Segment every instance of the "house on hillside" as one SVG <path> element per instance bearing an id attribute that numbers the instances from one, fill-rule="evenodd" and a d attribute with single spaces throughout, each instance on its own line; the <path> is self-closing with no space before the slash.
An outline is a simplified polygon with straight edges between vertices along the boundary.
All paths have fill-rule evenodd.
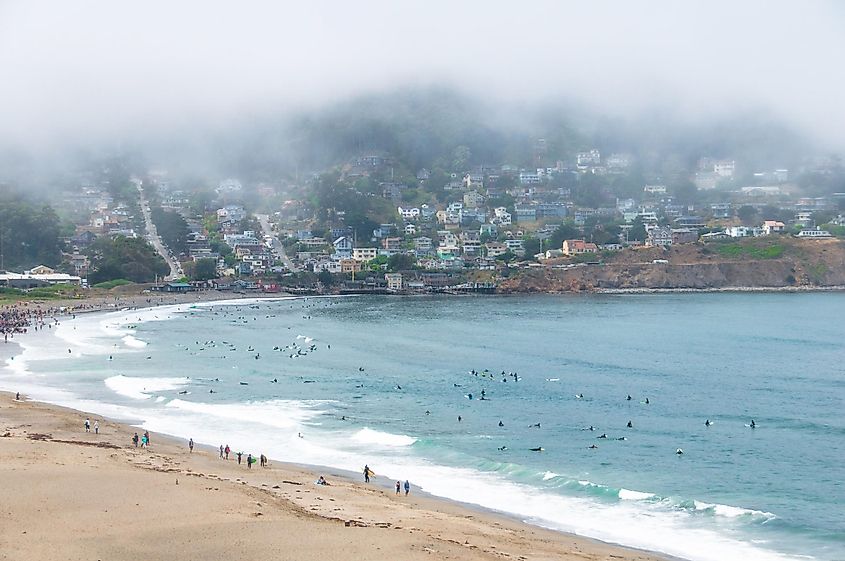
<path id="1" fill-rule="evenodd" d="M 582 239 L 571 239 L 569 240 L 564 240 L 562 246 L 562 252 L 564 256 L 573 256 L 588 253 L 596 253 L 598 250 L 597 244 L 591 242 L 587 242 Z"/>
<path id="2" fill-rule="evenodd" d="M 783 222 L 772 220 L 765 220 L 762 225 L 763 235 L 771 235 L 777 233 L 782 233 L 785 229 L 785 225 Z"/>
<path id="3" fill-rule="evenodd" d="M 353 242 L 349 236 L 340 236 L 333 242 L 334 254 L 339 259 L 349 258 L 352 256 Z"/>
<path id="4" fill-rule="evenodd" d="M 672 245 L 673 241 L 672 229 L 668 227 L 662 227 L 658 226 L 651 229 L 648 233 L 648 238 L 646 242 L 646 246 L 657 247 L 668 247 Z"/>

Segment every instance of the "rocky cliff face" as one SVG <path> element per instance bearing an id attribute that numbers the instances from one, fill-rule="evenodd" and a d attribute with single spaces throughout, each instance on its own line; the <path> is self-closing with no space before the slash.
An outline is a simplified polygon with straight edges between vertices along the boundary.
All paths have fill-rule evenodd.
<path id="1" fill-rule="evenodd" d="M 762 240 L 744 240 L 740 242 L 680 245 L 668 249 L 650 248 L 623 251 L 596 265 L 582 264 L 563 269 L 551 266 L 521 271 L 499 281 L 499 292 L 573 292 L 606 289 L 714 289 L 736 287 L 765 288 L 803 288 L 845 286 L 845 242 L 838 240 L 800 240 L 789 238 L 775 238 Z M 551 265 L 567 265 L 565 261 Z"/>

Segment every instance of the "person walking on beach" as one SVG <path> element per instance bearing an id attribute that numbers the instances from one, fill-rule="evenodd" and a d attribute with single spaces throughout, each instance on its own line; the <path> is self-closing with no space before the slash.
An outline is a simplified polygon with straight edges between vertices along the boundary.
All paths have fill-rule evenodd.
<path id="1" fill-rule="evenodd" d="M 401 485 L 400 481 L 396 481 L 395 487 L 395 491 L 396 495 L 399 495 L 400 493 L 400 489 Z"/>
<path id="2" fill-rule="evenodd" d="M 248 469 L 251 469 L 251 467 L 254 461 L 254 459 L 251 454 L 250 452 L 247 457 L 247 465 Z"/>
<path id="3" fill-rule="evenodd" d="M 94 430 L 95 434 L 98 434 L 99 430 L 99 424 L 98 420 L 95 420 L 94 425 Z"/>
<path id="4" fill-rule="evenodd" d="M 225 447 L 224 451 L 225 453 L 225 459 L 228 460 L 229 458 L 230 448 L 228 444 Z"/>
<path id="5" fill-rule="evenodd" d="M 405 480 L 404 485 L 404 492 L 405 496 L 408 496 L 410 489 L 410 485 L 408 480 Z"/>
<path id="6" fill-rule="evenodd" d="M 369 483 L 370 481 L 370 476 L 372 472 L 368 466 L 369 465 L 365 465 L 363 472 L 365 483 Z"/>
<path id="7" fill-rule="evenodd" d="M 90 425 L 91 427 L 90 419 L 86 418 L 85 423 L 84 421 L 85 430 L 86 432 L 90 432 Z"/>
<path id="8" fill-rule="evenodd" d="M 137 448 L 139 444 L 139 436 L 137 432 L 136 432 L 132 438 L 132 441 L 135 447 Z"/>
<path id="9" fill-rule="evenodd" d="M 223 445 L 220 445 L 219 450 L 219 455 L 220 459 L 223 459 L 224 457 L 224 449 Z"/>
<path id="10" fill-rule="evenodd" d="M 150 443 L 150 437 L 149 432 L 145 430 L 144 435 L 147 445 L 151 444 Z"/>
<path id="11" fill-rule="evenodd" d="M 242 451 L 241 453 L 240 451 L 236 453 L 237 458 L 237 462 L 239 466 L 241 463 L 242 455 Z"/>
<path id="12" fill-rule="evenodd" d="M 141 437 L 141 448 L 146 448 L 148 444 L 148 439 L 145 432 L 145 434 Z"/>
<path id="13" fill-rule="evenodd" d="M 191 437 L 189 440 L 188 446 L 189 444 L 189 450 L 191 454 L 193 452 L 194 444 L 194 443 Z"/>

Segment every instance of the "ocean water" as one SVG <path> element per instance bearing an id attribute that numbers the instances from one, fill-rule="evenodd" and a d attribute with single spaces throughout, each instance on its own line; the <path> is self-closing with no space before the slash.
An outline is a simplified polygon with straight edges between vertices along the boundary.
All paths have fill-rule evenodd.
<path id="1" fill-rule="evenodd" d="M 283 460 L 360 471 L 366 462 L 379 476 L 404 480 L 429 493 L 507 513 L 534 524 L 697 561 L 728 560 L 845 559 L 845 294 L 719 294 L 589 296 L 316 298 L 174 306 L 78 317 L 64 322 L 46 336 L 19 339 L 25 349 L 0 376 L 0 387 L 129 421 L 148 429 Z"/>

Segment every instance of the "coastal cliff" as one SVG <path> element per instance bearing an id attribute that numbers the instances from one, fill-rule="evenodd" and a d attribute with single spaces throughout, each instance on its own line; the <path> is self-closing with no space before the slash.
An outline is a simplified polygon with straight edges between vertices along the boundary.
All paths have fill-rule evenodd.
<path id="1" fill-rule="evenodd" d="M 598 258 L 593 262 L 577 262 L 565 259 L 546 262 L 547 266 L 520 271 L 498 282 L 498 293 L 552 293 L 615 290 L 715 289 L 742 288 L 803 289 L 845 286 L 845 241 L 833 239 L 809 240 L 779 237 L 750 239 L 733 242 L 685 244 L 664 249 L 656 247 L 626 250 Z"/>

